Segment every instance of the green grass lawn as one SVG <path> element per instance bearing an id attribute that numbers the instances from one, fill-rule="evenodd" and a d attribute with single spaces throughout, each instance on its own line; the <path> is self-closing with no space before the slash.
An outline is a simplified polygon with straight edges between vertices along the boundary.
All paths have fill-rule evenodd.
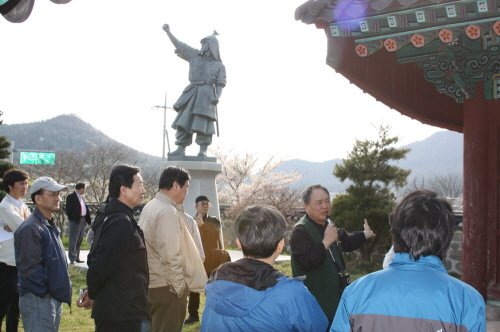
<path id="1" fill-rule="evenodd" d="M 75 303 L 79 296 L 79 289 L 86 287 L 86 271 L 73 266 L 69 266 L 69 271 L 72 283 L 73 283 L 73 296 L 71 312 L 69 307 L 67 304 L 63 304 L 63 313 L 59 331 L 64 332 L 76 331 L 85 332 L 90 332 L 94 331 L 94 321 L 90 317 L 91 312 L 92 311 L 76 307 Z M 291 276 L 292 274 L 290 262 L 284 262 L 275 265 L 275 268 L 281 271 L 286 275 Z M 364 266 L 359 266 L 357 270 L 353 268 L 353 272 L 351 275 L 353 281 L 366 274 L 363 271 Z M 196 323 L 189 325 L 185 325 L 182 331 L 191 332 L 196 332 L 200 331 L 200 323 Z M 205 303 L 205 295 L 203 292 L 200 297 L 200 316 L 203 311 Z M 23 332 L 22 323 L 20 321 L 19 331 Z M 5 324 L 2 324 L 2 332 L 5 332 Z"/>
<path id="2" fill-rule="evenodd" d="M 90 247 L 86 241 L 85 236 L 80 247 L 80 250 L 90 250 Z M 64 246 L 65 250 L 68 250 L 69 238 L 69 237 L 62 236 L 61 239 Z"/>

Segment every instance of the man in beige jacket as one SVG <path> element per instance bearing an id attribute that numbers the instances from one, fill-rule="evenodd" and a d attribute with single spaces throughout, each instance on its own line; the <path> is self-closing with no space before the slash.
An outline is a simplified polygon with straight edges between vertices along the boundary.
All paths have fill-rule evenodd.
<path id="1" fill-rule="evenodd" d="M 206 281 L 201 259 L 188 229 L 184 208 L 182 204 L 188 191 L 190 177 L 187 171 L 179 167 L 169 166 L 162 173 L 159 183 L 159 191 L 154 199 L 144 207 L 141 213 L 139 224 L 144 233 L 147 248 L 150 279 L 148 294 L 149 300 L 150 330 L 154 332 L 161 331 L 181 331 L 186 314 L 187 298 L 189 291 L 188 282 L 194 277 L 186 263 L 194 254 L 200 270 L 198 274 Z"/>

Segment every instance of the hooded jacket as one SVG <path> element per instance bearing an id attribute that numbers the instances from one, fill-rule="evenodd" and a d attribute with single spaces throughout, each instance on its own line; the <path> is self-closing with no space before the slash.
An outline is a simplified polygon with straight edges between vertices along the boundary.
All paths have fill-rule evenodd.
<path id="1" fill-rule="evenodd" d="M 407 253 L 397 253 L 387 269 L 372 273 L 357 280 L 344 291 L 330 331 L 340 332 L 355 331 L 403 331 L 407 332 L 434 331 L 486 332 L 485 302 L 481 295 L 472 287 L 449 275 L 441 261 L 437 256 L 420 257 L 417 262 Z"/>
<path id="2" fill-rule="evenodd" d="M 209 282 L 206 287 L 206 303 L 201 327 L 201 331 L 239 331 L 243 332 L 254 331 L 325 331 L 328 324 L 327 319 L 316 300 L 298 278 L 288 278 L 268 264 L 258 260 L 244 258 L 235 262 L 223 264 L 213 272 Z"/>

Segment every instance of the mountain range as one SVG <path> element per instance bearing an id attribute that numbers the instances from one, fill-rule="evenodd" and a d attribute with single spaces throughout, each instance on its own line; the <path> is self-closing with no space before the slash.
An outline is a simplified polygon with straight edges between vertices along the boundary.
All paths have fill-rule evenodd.
<path id="1" fill-rule="evenodd" d="M 88 148 L 97 141 L 104 142 L 117 142 L 81 119 L 75 115 L 61 115 L 48 120 L 22 124 L 0 125 L 0 135 L 7 136 L 8 140 L 16 142 L 14 148 L 18 150 L 64 150 L 68 149 L 81 150 Z M 399 167 L 412 170 L 408 182 L 438 175 L 463 174 L 463 134 L 449 131 L 439 131 L 424 140 L 411 143 L 401 147 L 412 148 L 406 158 L 396 163 Z M 348 182 L 342 183 L 332 174 L 335 164 L 342 163 L 342 159 L 337 158 L 322 162 L 314 162 L 298 159 L 288 160 L 279 167 L 277 171 L 295 171 L 303 175 L 302 179 L 295 183 L 294 187 L 301 189 L 313 183 L 321 183 L 332 192 L 343 192 L 349 184 Z M 134 150 L 137 154 L 139 161 L 149 164 L 160 163 L 162 158 Z"/>
<path id="2" fill-rule="evenodd" d="M 394 164 L 404 169 L 409 169 L 412 171 L 408 179 L 408 183 L 412 183 L 415 179 L 420 180 L 434 176 L 452 174 L 463 175 L 463 134 L 450 131 L 439 131 L 424 140 L 415 142 L 401 147 L 411 149 L 406 158 Z M 296 171 L 303 175 L 302 179 L 295 183 L 294 187 L 301 189 L 318 182 L 328 188 L 331 192 L 338 193 L 344 192 L 351 182 L 346 180 L 343 184 L 338 178 L 333 176 L 333 169 L 336 164 L 342 163 L 342 159 L 338 158 L 322 162 L 312 162 L 299 159 L 290 160 L 282 164 L 278 170 L 287 172 Z"/>

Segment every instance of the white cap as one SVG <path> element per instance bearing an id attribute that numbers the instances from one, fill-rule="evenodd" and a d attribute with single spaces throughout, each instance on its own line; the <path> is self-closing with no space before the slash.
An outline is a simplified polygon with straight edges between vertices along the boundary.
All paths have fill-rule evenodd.
<path id="1" fill-rule="evenodd" d="M 53 179 L 49 177 L 40 177 L 32 183 L 30 190 L 31 194 L 36 192 L 42 189 L 55 192 L 68 190 L 68 187 L 59 184 Z"/>

